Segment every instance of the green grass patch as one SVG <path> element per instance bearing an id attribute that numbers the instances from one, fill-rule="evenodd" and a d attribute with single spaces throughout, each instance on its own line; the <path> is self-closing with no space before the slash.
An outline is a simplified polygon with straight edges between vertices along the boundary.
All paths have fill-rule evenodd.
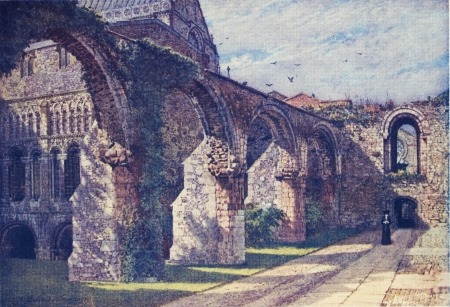
<path id="1" fill-rule="evenodd" d="M 118 283 L 106 282 L 84 283 L 67 281 L 68 269 L 66 262 L 39 261 L 12 259 L 6 259 L 0 260 L 0 306 L 109 306 L 158 306 L 184 296 L 208 289 L 279 265 L 312 252 L 318 249 L 356 233 L 356 230 L 339 230 L 315 235 L 304 242 L 288 244 L 284 243 L 275 243 L 268 247 L 260 248 L 247 248 L 247 264 L 228 266 L 184 266 L 168 263 L 165 267 L 165 275 L 164 282 L 152 283 Z"/>

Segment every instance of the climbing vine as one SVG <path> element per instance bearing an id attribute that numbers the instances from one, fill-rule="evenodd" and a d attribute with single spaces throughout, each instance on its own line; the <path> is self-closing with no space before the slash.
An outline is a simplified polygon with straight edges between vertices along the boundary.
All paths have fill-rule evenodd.
<path id="1" fill-rule="evenodd" d="M 122 80 L 126 88 L 126 94 L 135 124 L 139 131 L 141 143 L 138 154 L 145 162 L 141 170 L 142 175 L 139 187 L 139 204 L 132 215 L 138 219 L 130 220 L 122 247 L 124 260 L 123 278 L 128 281 L 135 280 L 145 280 L 151 277 L 158 278 L 162 276 L 164 264 L 162 254 L 162 232 L 163 210 L 159 200 L 162 192 L 163 146 L 161 131 L 162 125 L 161 110 L 163 106 L 164 97 L 174 88 L 192 80 L 198 72 L 198 67 L 194 62 L 165 48 L 154 45 L 145 40 L 131 41 L 119 39 L 108 32 L 105 25 L 94 12 L 78 7 L 75 1 L 9 1 L 0 3 L 0 75 L 5 76 L 15 69 L 22 58 L 24 50 L 30 43 L 62 36 L 66 33 L 86 37 L 97 44 L 106 47 L 115 58 L 109 64 L 110 73 Z M 85 71 L 83 77 L 89 87 L 94 77 Z"/>

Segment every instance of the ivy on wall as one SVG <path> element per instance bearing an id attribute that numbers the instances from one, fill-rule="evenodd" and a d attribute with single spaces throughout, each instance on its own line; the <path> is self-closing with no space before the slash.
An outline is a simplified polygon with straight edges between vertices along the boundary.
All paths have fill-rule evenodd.
<path id="1" fill-rule="evenodd" d="M 142 176 L 139 187 L 140 204 L 133 215 L 140 218 L 130 221 L 122 248 L 124 252 L 124 264 L 123 279 L 128 281 L 135 280 L 146 280 L 151 277 L 160 278 L 163 273 L 164 262 L 162 255 L 162 231 L 163 211 L 159 200 L 161 195 L 163 160 L 162 156 L 163 146 L 161 134 L 162 122 L 161 114 L 164 98 L 172 88 L 182 85 L 196 77 L 199 69 L 194 62 L 165 48 L 154 45 L 145 40 L 131 41 L 116 38 L 106 31 L 106 26 L 93 11 L 78 7 L 75 1 L 29 1 L 5 2 L 1 1 L 0 6 L 0 75 L 5 76 L 15 69 L 23 56 L 24 50 L 31 43 L 58 36 L 65 33 L 87 37 L 110 51 L 115 57 L 109 66 L 111 75 L 115 75 L 125 84 L 127 97 L 135 124 L 140 134 L 139 153 L 144 164 L 141 170 Z M 84 71 L 83 77 L 88 85 L 94 77 Z"/>

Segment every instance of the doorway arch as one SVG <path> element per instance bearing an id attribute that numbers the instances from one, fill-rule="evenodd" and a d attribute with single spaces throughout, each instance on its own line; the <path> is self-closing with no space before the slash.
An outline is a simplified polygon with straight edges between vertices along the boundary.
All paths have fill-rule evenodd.
<path id="1" fill-rule="evenodd" d="M 73 248 L 73 237 L 72 224 L 67 224 L 67 223 L 60 226 L 57 230 L 54 237 L 52 260 L 58 260 L 67 261 L 72 252 Z"/>
<path id="2" fill-rule="evenodd" d="M 394 200 L 394 214 L 396 219 L 396 223 L 399 228 L 414 228 L 417 224 L 417 214 L 416 212 L 417 208 L 417 204 L 414 200 L 405 197 L 401 197 Z"/>
<path id="3" fill-rule="evenodd" d="M 8 258 L 31 259 L 36 259 L 36 241 L 35 236 L 33 232 L 28 226 L 21 224 L 15 224 L 8 227 L 2 232 L 1 238 L 1 253 L 3 257 Z"/>

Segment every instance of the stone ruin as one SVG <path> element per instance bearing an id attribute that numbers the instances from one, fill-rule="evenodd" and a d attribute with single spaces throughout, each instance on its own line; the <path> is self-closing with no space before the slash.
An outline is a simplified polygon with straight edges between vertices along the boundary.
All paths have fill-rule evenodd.
<path id="1" fill-rule="evenodd" d="M 109 29 L 118 35 L 132 39 L 147 38 L 195 60 L 204 69 L 197 80 L 184 88 L 175 90 L 167 97 L 163 108 L 164 174 L 165 185 L 162 201 L 165 213 L 173 223 L 173 234 L 165 238 L 165 256 L 173 262 L 184 264 L 236 264 L 245 262 L 245 246 L 244 209 L 250 204 L 263 207 L 276 206 L 287 214 L 278 231 L 279 238 L 287 242 L 303 241 L 306 237 L 305 207 L 309 201 L 320 203 L 324 228 L 377 226 L 383 209 L 391 209 L 395 227 L 432 227 L 448 225 L 448 103 L 418 102 L 395 106 L 362 106 L 370 121 L 346 120 L 337 123 L 330 114 L 319 110 L 353 109 L 350 101 L 321 101 L 302 93 L 293 97 L 263 93 L 221 75 L 216 47 L 209 33 L 198 1 L 146 1 L 127 6 L 119 1 L 80 1 L 80 5 L 94 9 L 110 22 Z M 142 162 L 132 149 L 137 142 L 121 82 L 107 71 L 109 58 L 95 55 L 105 53 L 100 47 L 80 37 L 66 37 L 32 44 L 26 51 L 21 64 L 9 77 L 0 79 L 0 256 L 69 261 L 69 280 L 92 280 L 113 281 L 122 280 L 121 240 L 126 223 L 125 208 L 139 202 L 137 190 Z M 86 84 L 80 79 L 83 71 L 99 75 L 91 84 Z"/>

